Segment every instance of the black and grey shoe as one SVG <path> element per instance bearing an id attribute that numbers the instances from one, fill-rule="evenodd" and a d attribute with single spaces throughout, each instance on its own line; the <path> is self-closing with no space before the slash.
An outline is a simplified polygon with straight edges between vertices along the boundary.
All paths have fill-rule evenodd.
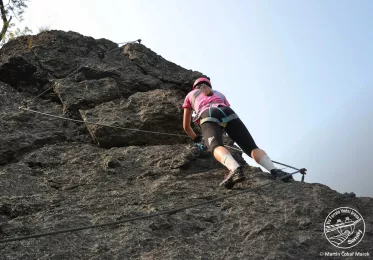
<path id="1" fill-rule="evenodd" d="M 243 182 L 245 179 L 245 175 L 244 175 L 242 167 L 238 167 L 237 169 L 225 176 L 224 180 L 220 184 L 220 186 L 224 185 L 224 187 L 228 189 L 232 189 L 236 183 Z"/>
<path id="2" fill-rule="evenodd" d="M 273 169 L 272 171 L 271 169 L 271 174 L 273 178 L 274 179 L 278 179 L 289 174 L 290 173 L 287 173 L 279 169 Z M 295 180 L 293 179 L 292 175 L 291 175 L 287 177 L 282 179 L 281 180 L 285 182 L 290 182 Z"/>

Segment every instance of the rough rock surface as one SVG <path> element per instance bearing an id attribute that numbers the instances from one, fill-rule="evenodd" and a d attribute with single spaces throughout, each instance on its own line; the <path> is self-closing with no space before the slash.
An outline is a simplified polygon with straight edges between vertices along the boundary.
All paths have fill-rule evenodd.
<path id="1" fill-rule="evenodd" d="M 119 127 L 137 129 L 156 132 L 170 133 L 175 135 L 166 135 L 153 133 L 147 134 L 136 131 L 124 131 L 121 129 L 109 128 L 105 126 L 89 125 L 88 128 L 92 136 L 102 147 L 109 147 L 129 145 L 154 145 L 158 144 L 185 143 L 185 136 L 182 129 L 181 120 L 182 110 L 180 105 L 184 100 L 175 96 L 174 91 L 158 89 L 145 92 L 139 92 L 124 100 L 118 103 L 112 102 L 108 102 L 86 111 L 82 110 L 81 113 L 84 120 L 90 122 L 96 122 L 108 125 Z"/>
<path id="2" fill-rule="evenodd" d="M 268 176 L 257 168 L 249 167 L 237 151 L 234 155 L 244 167 L 248 179 L 242 186 L 232 191 L 217 187 L 226 171 L 208 152 L 200 152 L 184 138 L 181 126 L 182 114 L 181 103 L 191 84 L 202 73 L 186 70 L 162 58 L 140 43 L 130 43 L 119 49 L 115 43 L 103 39 L 97 40 L 73 32 L 51 31 L 34 36 L 21 37 L 6 44 L 0 51 L 0 194 L 0 239 L 89 225 L 100 224 L 163 211 L 211 200 L 218 197 L 238 192 L 242 188 L 256 187 L 269 181 Z M 219 201 L 174 213 L 128 223 L 0 244 L 0 259 L 261 259 L 318 259 L 321 252 L 341 251 L 331 245 L 323 235 L 324 221 L 329 212 L 338 207 L 347 206 L 357 209 L 365 219 L 366 231 L 363 239 L 352 251 L 373 253 L 373 199 L 347 196 L 320 184 L 281 182 Z M 24 100 L 30 100 L 49 88 L 48 92 L 27 105 L 29 109 L 78 120 L 82 120 L 118 127 L 114 128 L 62 120 L 18 109 Z M 177 134 L 171 136 L 131 131 L 122 128 L 129 128 Z M 96 55 L 99 51 L 107 52 L 102 60 Z"/>
<path id="3" fill-rule="evenodd" d="M 0 82 L 0 165 L 4 165 L 18 160 L 18 158 L 31 151 L 39 148 L 46 144 L 51 144 L 77 140 L 89 142 L 90 141 L 86 134 L 87 130 L 73 122 L 63 121 L 58 121 L 52 118 L 46 117 L 41 117 L 37 115 L 21 111 L 18 109 L 23 99 L 28 99 L 27 95 L 18 92 L 13 88 L 6 84 Z M 43 100 L 39 101 L 29 108 L 45 112 L 47 111 L 56 115 L 61 115 L 61 105 Z"/>

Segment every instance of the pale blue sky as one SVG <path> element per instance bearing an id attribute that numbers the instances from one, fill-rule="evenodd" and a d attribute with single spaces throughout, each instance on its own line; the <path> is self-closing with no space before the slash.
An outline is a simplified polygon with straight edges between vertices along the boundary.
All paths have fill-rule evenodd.
<path id="1" fill-rule="evenodd" d="M 246 124 L 259 146 L 265 150 L 273 160 L 308 169 L 307 181 L 323 183 L 340 192 L 354 192 L 360 196 L 373 196 L 373 189 L 368 184 L 373 184 L 371 152 L 373 125 L 373 48 L 373 1 L 322 0 L 298 1 L 273 0 L 251 1 L 215 1 L 211 0 L 197 1 L 146 0 L 118 1 L 67 0 L 63 1 L 32 0 L 26 10 L 24 23 L 37 33 L 39 27 L 48 26 L 53 29 L 70 30 L 96 38 L 105 38 L 117 42 L 142 39 L 144 44 L 165 58 L 187 69 L 198 70 L 211 77 L 213 87 L 225 93 L 233 108 Z M 255 165 L 252 160 L 248 159 L 249 164 Z"/>

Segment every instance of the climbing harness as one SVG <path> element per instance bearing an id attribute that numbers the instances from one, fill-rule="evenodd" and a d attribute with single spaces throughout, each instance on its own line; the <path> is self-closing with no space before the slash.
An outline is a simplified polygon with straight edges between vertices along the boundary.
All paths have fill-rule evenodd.
<path id="1" fill-rule="evenodd" d="M 191 103 L 193 110 L 194 108 L 195 101 L 197 97 L 198 96 L 203 92 L 201 89 L 200 89 L 198 89 L 198 90 L 194 92 L 191 98 Z M 223 102 L 224 104 L 225 100 L 224 96 L 219 93 L 218 91 L 214 90 L 213 89 L 213 93 L 219 96 Z M 210 103 L 213 104 L 219 104 L 221 103 L 215 102 Z"/>
<path id="2" fill-rule="evenodd" d="M 210 103 L 209 104 L 209 117 L 204 118 L 199 121 L 199 125 L 201 125 L 206 122 L 214 122 L 225 128 L 228 122 L 232 120 L 237 119 L 239 118 L 237 114 L 232 114 L 228 116 L 218 107 L 214 107 L 220 110 L 224 116 L 221 120 L 217 118 L 211 116 L 211 107 L 215 104 L 221 104 L 218 102 L 212 102 Z M 194 106 L 197 96 L 199 96 L 203 91 L 199 89 L 198 90 L 194 92 L 191 98 L 191 105 L 194 110 Z M 222 95 L 217 91 L 213 90 L 213 93 L 220 97 L 223 103 L 225 102 L 225 99 L 223 95 Z M 201 113 L 198 110 L 192 122 L 196 122 L 199 118 Z"/>
<path id="3" fill-rule="evenodd" d="M 225 114 L 223 110 L 218 107 L 215 107 L 225 116 L 220 120 L 217 118 L 211 116 L 211 105 L 209 108 L 209 117 L 204 118 L 200 120 L 200 125 L 201 125 L 206 122 L 214 122 L 223 127 L 224 128 L 226 127 L 228 122 L 232 120 L 237 119 L 239 118 L 237 114 L 232 114 L 228 116 Z"/>

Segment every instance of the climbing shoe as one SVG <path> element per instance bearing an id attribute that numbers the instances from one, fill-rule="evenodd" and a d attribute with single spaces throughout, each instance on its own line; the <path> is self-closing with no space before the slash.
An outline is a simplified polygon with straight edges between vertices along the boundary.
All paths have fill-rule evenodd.
<path id="1" fill-rule="evenodd" d="M 224 176 L 224 178 L 223 182 L 220 183 L 220 186 L 224 185 L 224 187 L 228 189 L 232 189 L 236 183 L 242 182 L 246 179 L 245 178 L 242 167 L 238 167 L 238 168 L 231 172 L 227 175 Z"/>
<path id="2" fill-rule="evenodd" d="M 289 174 L 279 169 L 273 169 L 272 171 L 271 169 L 271 174 L 273 178 L 274 179 L 278 179 L 284 176 L 288 175 Z M 287 177 L 282 179 L 281 180 L 285 182 L 290 182 L 295 180 L 293 179 L 292 175 L 291 175 Z"/>

